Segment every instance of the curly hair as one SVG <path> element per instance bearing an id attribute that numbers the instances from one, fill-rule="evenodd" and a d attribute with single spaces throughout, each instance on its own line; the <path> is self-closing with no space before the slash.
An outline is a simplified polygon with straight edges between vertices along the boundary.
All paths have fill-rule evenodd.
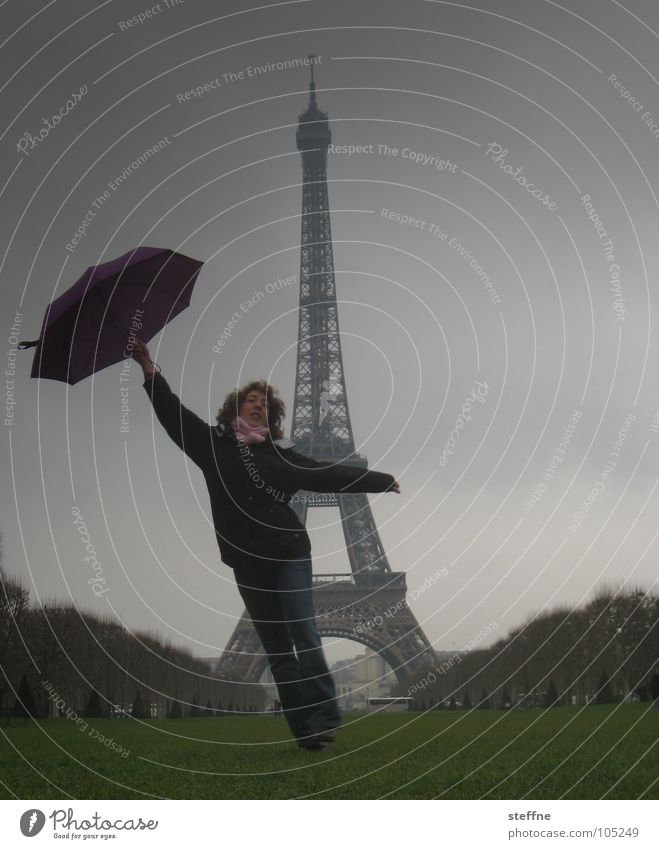
<path id="1" fill-rule="evenodd" d="M 252 381 L 240 388 L 234 390 L 225 396 L 222 407 L 218 410 L 217 417 L 218 424 L 223 424 L 226 428 L 231 429 L 231 423 L 237 416 L 241 405 L 250 392 L 257 391 L 265 394 L 266 398 L 267 424 L 272 438 L 279 439 L 283 437 L 282 422 L 285 417 L 285 404 L 278 394 L 277 390 L 263 379 Z"/>

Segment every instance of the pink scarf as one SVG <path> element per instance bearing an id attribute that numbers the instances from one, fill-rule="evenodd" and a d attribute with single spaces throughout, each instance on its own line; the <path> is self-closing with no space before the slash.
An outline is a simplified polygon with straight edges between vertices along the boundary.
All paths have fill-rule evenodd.
<path id="1" fill-rule="evenodd" d="M 269 432 L 268 426 L 252 426 L 241 417 L 238 417 L 231 422 L 237 441 L 248 444 L 264 442 Z"/>

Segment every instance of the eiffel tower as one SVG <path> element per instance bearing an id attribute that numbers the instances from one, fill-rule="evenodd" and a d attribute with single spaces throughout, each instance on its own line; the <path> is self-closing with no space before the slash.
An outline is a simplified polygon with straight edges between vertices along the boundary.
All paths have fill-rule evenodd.
<path id="1" fill-rule="evenodd" d="M 296 137 L 303 164 L 299 322 L 295 394 L 291 436 L 297 451 L 323 461 L 345 461 L 366 469 L 366 456 L 356 453 L 346 393 L 337 308 L 327 180 L 327 151 L 332 138 L 327 114 L 318 109 L 313 71 L 312 56 L 308 108 L 300 115 Z M 391 572 L 366 494 L 323 494 L 307 492 L 297 495 L 293 507 L 304 524 L 309 506 L 339 507 L 351 572 L 343 574 L 321 574 L 315 577 L 313 590 L 315 614 L 321 636 L 346 638 L 360 643 L 381 654 L 400 680 L 437 663 L 436 655 L 405 599 L 406 589 L 405 572 Z M 267 658 L 248 614 L 245 609 L 217 665 L 216 670 L 223 678 L 257 683 L 267 666 Z"/>

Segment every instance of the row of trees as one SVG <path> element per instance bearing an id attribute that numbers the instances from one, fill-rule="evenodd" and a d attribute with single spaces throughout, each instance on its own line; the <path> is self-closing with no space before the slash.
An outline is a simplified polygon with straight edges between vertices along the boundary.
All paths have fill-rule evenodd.
<path id="1" fill-rule="evenodd" d="M 208 663 L 196 658 L 188 651 L 164 642 L 152 633 L 132 632 L 111 619 L 79 610 L 73 603 L 49 603 L 37 608 L 31 607 L 27 590 L 0 569 L 0 708 L 5 714 L 27 703 L 30 714 L 40 717 L 54 717 L 73 710 L 77 715 L 161 717 L 206 716 L 230 712 L 251 713 L 264 710 L 266 693 L 261 686 L 220 680 L 213 673 Z"/>
<path id="2" fill-rule="evenodd" d="M 634 697 L 642 700 L 659 698 L 659 598 L 640 589 L 625 592 L 602 588 L 590 603 L 578 609 L 561 608 L 533 617 L 488 648 L 450 655 L 436 668 L 424 670 L 396 686 L 393 694 L 413 697 L 420 709 L 445 706 L 462 707 L 504 707 L 521 706 L 536 707 L 621 701 Z"/>

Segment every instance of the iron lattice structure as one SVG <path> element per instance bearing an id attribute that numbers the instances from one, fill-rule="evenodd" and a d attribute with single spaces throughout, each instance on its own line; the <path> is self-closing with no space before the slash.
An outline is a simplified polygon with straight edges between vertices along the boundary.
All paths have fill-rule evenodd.
<path id="1" fill-rule="evenodd" d="M 309 106 L 299 117 L 296 139 L 303 166 L 299 318 L 295 396 L 291 435 L 297 450 L 322 461 L 343 461 L 366 468 L 367 457 L 356 453 L 347 400 L 337 306 L 327 176 L 327 154 L 331 139 L 328 116 L 317 107 L 312 65 Z M 405 572 L 391 572 L 366 494 L 333 495 L 307 492 L 295 501 L 295 509 L 304 524 L 309 506 L 338 506 L 352 573 L 317 576 L 314 581 L 314 610 L 321 635 L 348 638 L 374 649 L 388 662 L 400 680 L 437 663 L 436 655 L 406 602 Z M 218 664 L 217 672 L 228 679 L 257 682 L 267 666 L 267 659 L 247 611 L 244 612 Z"/>

